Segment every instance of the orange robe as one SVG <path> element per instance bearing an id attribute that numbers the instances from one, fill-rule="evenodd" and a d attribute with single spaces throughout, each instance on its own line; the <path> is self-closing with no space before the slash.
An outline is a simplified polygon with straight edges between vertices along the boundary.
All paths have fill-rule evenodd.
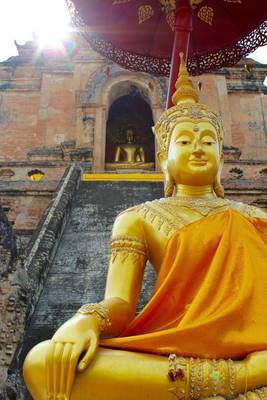
<path id="1" fill-rule="evenodd" d="M 206 358 L 241 358 L 254 351 L 267 349 L 267 220 L 263 219 L 243 216 L 236 211 L 231 209 L 204 218 L 186 226 L 173 235 L 168 244 L 165 257 L 151 299 L 140 313 L 130 324 L 119 338 L 101 340 L 101 345 L 114 348 L 161 354 L 175 353 L 179 355 Z"/>

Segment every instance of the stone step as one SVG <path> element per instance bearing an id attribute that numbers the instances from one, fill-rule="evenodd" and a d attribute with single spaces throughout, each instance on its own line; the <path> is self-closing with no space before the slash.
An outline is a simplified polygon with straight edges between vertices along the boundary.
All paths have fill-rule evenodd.
<path id="1" fill-rule="evenodd" d="M 46 280 L 36 308 L 32 317 L 23 346 L 22 353 L 26 354 L 30 348 L 39 342 L 50 338 L 58 327 L 66 320 L 84 303 L 101 301 L 103 297 L 108 264 L 109 238 L 114 220 L 120 212 L 137 204 L 163 196 L 163 186 L 161 182 L 108 182 L 81 182 L 72 202 L 72 209 L 59 244 L 56 254 Z M 139 310 L 149 297 L 154 281 L 154 273 L 151 266 L 147 266 L 139 306 Z M 28 399 L 26 394 L 24 399 Z"/>

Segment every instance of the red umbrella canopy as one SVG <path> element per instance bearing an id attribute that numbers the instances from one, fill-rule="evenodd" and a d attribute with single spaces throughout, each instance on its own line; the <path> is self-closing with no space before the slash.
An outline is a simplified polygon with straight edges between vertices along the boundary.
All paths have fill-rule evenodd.
<path id="1" fill-rule="evenodd" d="M 160 75 L 169 76 L 175 26 L 176 6 L 180 0 L 67 0 L 75 23 L 91 44 L 92 48 L 104 56 L 129 69 Z M 189 71 L 192 75 L 196 75 L 215 70 L 224 66 L 231 66 L 261 45 L 267 44 L 267 0 L 191 0 L 193 29 L 190 38 L 189 50 L 187 63 Z"/>

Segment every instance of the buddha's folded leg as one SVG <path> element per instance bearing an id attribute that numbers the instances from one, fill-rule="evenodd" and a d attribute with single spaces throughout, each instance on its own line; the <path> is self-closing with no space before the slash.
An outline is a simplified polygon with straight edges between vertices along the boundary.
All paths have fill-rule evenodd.
<path id="1" fill-rule="evenodd" d="M 161 356 L 100 348 L 95 358 L 85 371 L 81 373 L 77 372 L 73 386 L 70 400 L 110 400 L 120 399 L 135 400 L 149 399 L 162 400 L 170 400 L 174 397 L 168 390 L 170 386 L 168 375 L 168 358 Z M 47 341 L 39 344 L 29 353 L 24 363 L 24 379 L 29 390 L 34 400 L 47 400 L 47 394 L 45 376 L 45 360 L 49 342 Z"/>
<path id="2" fill-rule="evenodd" d="M 72 391 L 71 400 L 107 400 L 117 400 L 121 399 L 134 400 L 150 399 L 161 400 L 172 400 L 173 396 L 168 390 L 170 386 L 168 375 L 168 358 L 156 355 L 101 348 L 98 354 L 85 372 L 77 375 Z M 80 390 L 82 386 L 87 394 L 82 397 Z M 183 382 L 180 386 L 183 387 Z"/>
<path id="3" fill-rule="evenodd" d="M 109 393 L 109 398 L 116 400 L 122 398 L 129 400 L 138 398 L 138 400 L 150 398 L 154 400 L 161 399 L 170 399 L 169 394 L 177 398 L 190 399 L 205 398 L 213 394 L 213 400 L 220 400 L 234 397 L 238 400 L 256 400 L 267 399 L 267 389 L 259 387 L 267 383 L 267 351 L 253 353 L 242 361 L 222 360 L 209 360 L 177 357 L 182 363 L 178 363 L 178 379 L 170 380 L 170 363 L 166 357 L 148 354 L 107 349 L 102 349 L 98 357 L 88 370 L 88 379 L 87 383 L 92 390 L 92 385 L 96 383 L 96 390 L 95 395 L 97 399 L 102 400 L 99 396 L 99 388 L 103 382 L 113 390 L 113 394 Z M 73 395 L 75 394 L 75 388 L 82 376 L 77 375 L 76 381 L 74 386 Z M 78 392 L 76 397 L 71 400 L 80 399 Z M 85 397 L 84 400 L 91 399 L 91 397 Z M 182 375 L 179 370 L 182 366 Z M 88 383 L 91 378 L 92 384 Z M 119 391 L 114 388 L 120 387 Z"/>
<path id="4" fill-rule="evenodd" d="M 122 400 L 148 400 L 195 399 L 206 398 L 214 396 L 216 400 L 221 399 L 215 396 L 230 397 L 267 384 L 267 352 L 254 353 L 244 360 L 236 362 L 221 360 L 216 361 L 177 357 L 176 361 L 174 380 L 170 373 L 173 367 L 174 359 L 170 362 L 167 357 L 156 355 L 101 348 L 95 358 L 84 372 L 76 374 L 71 396 L 71 400 Z M 27 386 L 35 400 L 47 400 L 45 377 L 45 358 L 49 342 L 43 342 L 35 347 L 27 356 L 24 366 L 24 375 Z M 246 399 L 253 399 L 252 395 Z M 242 400 L 241 396 L 238 400 Z"/>

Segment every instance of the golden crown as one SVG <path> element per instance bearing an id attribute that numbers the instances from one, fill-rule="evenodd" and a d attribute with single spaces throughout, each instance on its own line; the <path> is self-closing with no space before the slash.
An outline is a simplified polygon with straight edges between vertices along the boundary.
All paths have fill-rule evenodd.
<path id="1" fill-rule="evenodd" d="M 153 131 L 157 139 L 160 150 L 167 155 L 172 132 L 178 121 L 179 122 L 189 122 L 197 123 L 205 121 L 211 123 L 216 130 L 221 152 L 222 151 L 223 133 L 222 121 L 220 115 L 214 111 L 210 110 L 208 106 L 200 103 L 198 103 L 198 95 L 189 76 L 183 57 L 183 53 L 180 53 L 180 66 L 178 78 L 175 86 L 176 90 L 172 97 L 172 99 L 174 106 L 170 108 L 163 113 L 153 129 Z"/>

